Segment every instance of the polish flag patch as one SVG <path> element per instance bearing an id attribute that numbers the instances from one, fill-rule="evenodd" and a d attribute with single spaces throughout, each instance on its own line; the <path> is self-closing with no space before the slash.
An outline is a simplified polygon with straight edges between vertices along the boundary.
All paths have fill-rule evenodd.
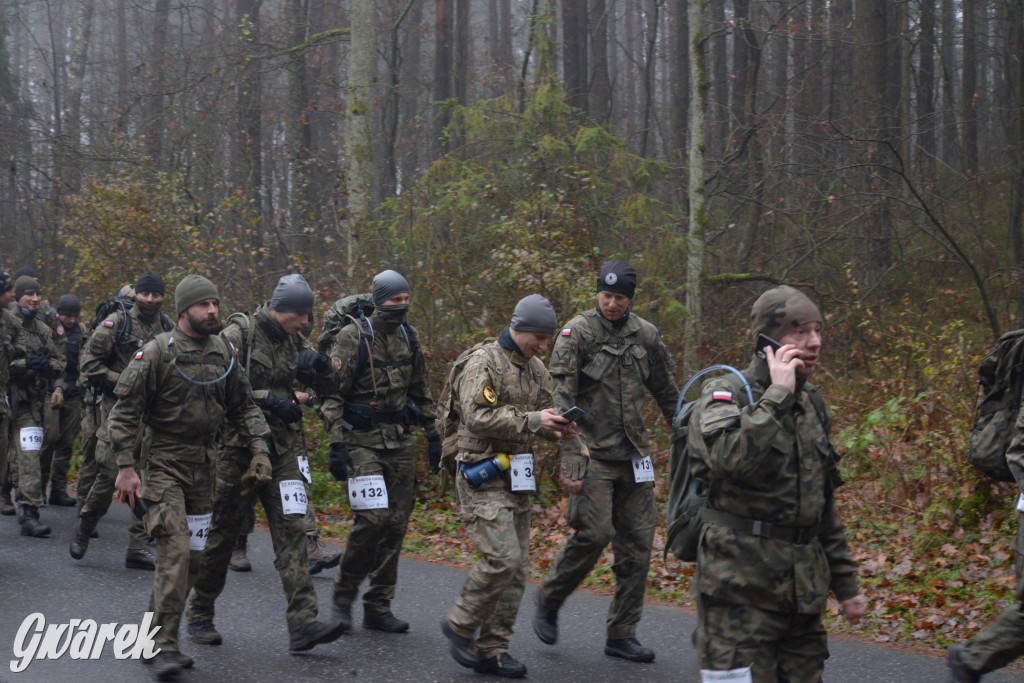
<path id="1" fill-rule="evenodd" d="M 113 328 L 115 324 L 114 323 L 114 322 L 110 320 L 107 320 L 103 323 L 105 327 L 109 328 Z"/>
<path id="2" fill-rule="evenodd" d="M 143 355 L 143 350 L 139 350 L 134 356 L 133 358 L 134 360 L 138 360 L 142 359 Z"/>
<path id="3" fill-rule="evenodd" d="M 733 396 L 732 392 L 725 390 L 717 390 L 712 393 L 712 400 L 715 401 L 732 402 Z"/>
<path id="4" fill-rule="evenodd" d="M 564 328 L 561 332 L 561 336 L 570 336 L 571 334 L 571 328 Z"/>

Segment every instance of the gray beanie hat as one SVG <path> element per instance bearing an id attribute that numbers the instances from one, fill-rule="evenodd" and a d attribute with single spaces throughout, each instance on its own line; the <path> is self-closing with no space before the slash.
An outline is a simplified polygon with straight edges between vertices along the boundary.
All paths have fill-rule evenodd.
<path id="1" fill-rule="evenodd" d="M 81 314 L 81 303 L 77 296 L 69 293 L 61 296 L 57 304 L 56 308 L 58 315 L 77 316 Z"/>
<path id="2" fill-rule="evenodd" d="M 407 281 L 402 275 L 395 271 L 390 269 L 377 274 L 372 281 L 372 292 L 373 302 L 375 306 L 380 306 L 390 299 L 399 294 L 404 293 L 410 293 L 411 290 Z"/>
<path id="3" fill-rule="evenodd" d="M 314 303 L 314 294 L 306 280 L 300 274 L 290 274 L 281 277 L 274 291 L 269 307 L 273 310 L 280 312 L 295 313 L 304 313 L 312 310 Z"/>
<path id="4" fill-rule="evenodd" d="M 557 326 L 557 317 L 551 303 L 545 298 L 538 294 L 532 294 L 520 300 L 516 306 L 510 324 L 511 329 L 522 332 L 531 332 L 550 335 L 555 334 Z"/>
<path id="5" fill-rule="evenodd" d="M 199 275 L 193 274 L 185 277 L 177 286 L 175 290 L 175 302 L 176 312 L 178 316 L 191 306 L 207 299 L 220 299 L 216 286 L 208 279 Z"/>

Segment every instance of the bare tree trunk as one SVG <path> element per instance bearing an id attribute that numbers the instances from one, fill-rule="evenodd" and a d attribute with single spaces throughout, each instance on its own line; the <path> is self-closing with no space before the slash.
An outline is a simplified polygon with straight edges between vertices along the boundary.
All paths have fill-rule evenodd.
<path id="1" fill-rule="evenodd" d="M 586 117 L 588 106 L 588 85 L 587 42 L 588 30 L 587 23 L 586 0 L 562 0 L 563 79 L 567 104 L 583 112 Z"/>
<path id="2" fill-rule="evenodd" d="M 655 72 L 655 52 L 659 22 L 659 12 L 660 2 L 656 1 L 650 3 L 650 9 L 646 18 L 645 45 L 643 67 L 643 108 L 641 124 L 640 156 L 647 156 L 652 125 L 652 112 L 655 96 L 654 90 Z"/>
<path id="3" fill-rule="evenodd" d="M 923 178 L 926 187 L 931 185 L 934 175 L 936 149 L 935 84 L 935 51 L 936 47 L 935 30 L 935 0 L 920 0 L 921 22 L 919 49 L 918 86 L 916 95 L 918 136 L 917 165 Z"/>
<path id="4" fill-rule="evenodd" d="M 705 183 L 705 159 L 709 84 L 705 56 L 707 36 L 705 30 L 705 10 L 709 0 L 689 0 L 688 7 L 690 79 L 692 91 L 690 112 L 689 179 L 688 183 L 690 203 L 687 254 L 686 305 L 690 315 L 686 323 L 683 369 L 687 375 L 695 371 L 698 365 L 698 350 L 702 342 L 702 285 L 706 228 L 709 223 L 707 204 L 707 189 Z"/>
<path id="5" fill-rule="evenodd" d="M 1016 309 L 1017 327 L 1024 316 L 1024 2 L 1017 0 L 1010 4 L 1010 43 L 1016 52 L 1007 55 L 1006 66 L 1007 72 L 1006 76 L 1013 113 L 1007 132 L 1013 156 L 1014 192 L 1013 190 L 1009 231 L 1013 256 L 1018 279 Z"/>
<path id="6" fill-rule="evenodd" d="M 726 32 L 725 4 L 723 0 L 704 1 L 710 12 L 711 30 L 717 33 L 711 39 L 712 68 L 711 85 L 713 92 L 711 100 L 711 108 L 708 113 L 711 118 L 709 123 L 712 127 L 709 144 L 713 157 L 719 157 L 728 146 L 727 135 L 731 127 L 728 114 L 729 91 L 728 46 L 728 36 Z"/>
<path id="7" fill-rule="evenodd" d="M 960 113 L 963 129 L 961 145 L 963 152 L 963 164 L 966 172 L 971 175 L 977 171 L 977 159 L 978 127 L 976 107 L 976 99 L 978 95 L 978 35 L 977 26 L 980 9 L 979 0 L 962 0 L 963 20 L 963 53 Z"/>
<path id="8" fill-rule="evenodd" d="M 164 106 L 166 48 L 169 17 L 169 0 L 155 0 L 154 11 L 153 37 L 149 52 L 149 91 L 146 96 L 146 120 L 145 124 L 148 155 L 156 168 L 163 169 L 163 138 L 165 127 Z"/>
<path id="9" fill-rule="evenodd" d="M 79 11 L 73 31 L 75 36 L 70 57 L 65 134 L 67 141 L 66 147 L 73 160 L 69 162 L 64 180 L 70 192 L 77 192 L 80 184 L 80 152 L 81 142 L 80 137 L 81 107 L 83 93 L 85 72 L 91 38 L 92 18 L 95 5 L 91 2 L 84 2 L 79 5 Z"/>
<path id="10" fill-rule="evenodd" d="M 346 236 L 348 276 L 351 277 L 355 254 L 354 243 L 360 231 L 366 228 L 372 209 L 374 165 L 372 126 L 376 111 L 375 100 L 375 87 L 377 72 L 377 18 L 374 0 L 354 0 L 351 10 L 351 30 L 345 143 L 347 166 L 348 214 L 348 228 Z"/>
<path id="11" fill-rule="evenodd" d="M 690 117 L 689 46 L 689 29 L 687 11 L 688 0 L 673 0 L 671 7 L 670 22 L 670 77 L 672 98 L 671 115 L 671 143 L 673 151 L 671 156 L 680 167 L 684 159 L 683 155 L 687 147 L 687 137 Z"/>
<path id="12" fill-rule="evenodd" d="M 417 118 L 420 114 L 420 99 L 416 97 L 424 72 L 422 67 L 421 42 L 421 29 L 423 22 L 423 0 L 416 0 L 412 5 L 405 23 L 406 27 L 402 35 L 402 66 L 399 77 L 399 90 L 406 95 L 401 102 L 401 112 L 399 152 L 399 184 L 403 189 L 412 187 L 418 172 L 420 145 L 416 139 L 418 129 Z"/>
<path id="13" fill-rule="evenodd" d="M 116 57 L 117 89 L 117 113 L 113 129 L 119 134 L 124 134 L 128 131 L 129 85 L 129 68 L 127 52 L 128 48 L 126 13 L 126 0 L 117 0 L 115 9 L 116 39 L 115 53 Z"/>
<path id="14" fill-rule="evenodd" d="M 499 46 L 496 66 L 499 76 L 500 92 L 505 93 L 511 91 L 515 84 L 516 65 L 513 50 L 513 22 L 511 0 L 497 0 L 499 4 L 498 10 L 499 28 Z"/>
<path id="15" fill-rule="evenodd" d="M 832 56 L 829 81 L 829 120 L 843 129 L 848 127 L 847 119 L 851 116 L 853 107 L 852 102 L 854 59 L 854 53 L 850 27 L 853 20 L 853 0 L 834 0 L 830 1 L 829 32 Z"/>
<path id="16" fill-rule="evenodd" d="M 442 156 L 448 149 L 445 129 L 450 121 L 446 103 L 452 96 L 452 78 L 453 56 L 452 36 L 454 29 L 454 20 L 453 3 L 457 0 L 435 0 L 435 47 L 433 89 L 432 96 L 434 101 L 440 103 L 435 106 L 433 134 L 434 146 L 434 159 Z"/>
<path id="17" fill-rule="evenodd" d="M 600 123 L 607 123 L 611 115 L 611 99 L 612 95 L 609 71 L 608 42 L 608 14 L 610 10 L 605 0 L 591 0 L 589 17 L 590 35 L 590 62 L 592 70 L 589 94 L 589 112 L 592 118 Z"/>
<path id="18" fill-rule="evenodd" d="M 252 58 L 259 49 L 261 38 L 260 6 L 262 0 L 235 0 L 236 15 L 243 47 L 243 62 L 240 66 L 236 97 L 239 120 L 240 180 L 252 207 L 259 217 L 260 234 L 253 236 L 253 248 L 262 247 L 265 212 L 263 204 L 263 185 L 262 122 L 261 117 L 262 95 L 261 61 Z"/>
<path id="19" fill-rule="evenodd" d="M 312 194 L 313 190 L 310 174 L 314 162 L 312 156 L 311 124 L 307 115 L 309 104 L 309 86 L 306 50 L 294 49 L 305 41 L 309 32 L 306 0 L 288 0 L 285 9 L 289 43 L 293 49 L 287 56 L 288 90 L 288 106 L 289 114 L 288 127 L 291 168 L 291 195 L 289 205 L 290 236 L 287 241 L 290 251 L 299 251 L 304 241 L 305 228 L 320 228 L 319 207 Z"/>

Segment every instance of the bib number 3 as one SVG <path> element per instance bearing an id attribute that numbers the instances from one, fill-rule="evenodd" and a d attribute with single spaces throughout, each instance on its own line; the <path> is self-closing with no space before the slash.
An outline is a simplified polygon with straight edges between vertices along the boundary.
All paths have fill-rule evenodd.
<path id="1" fill-rule="evenodd" d="M 389 505 L 386 486 L 383 475 L 377 474 L 355 477 L 348 480 L 349 501 L 351 509 L 356 510 L 386 509 Z"/>

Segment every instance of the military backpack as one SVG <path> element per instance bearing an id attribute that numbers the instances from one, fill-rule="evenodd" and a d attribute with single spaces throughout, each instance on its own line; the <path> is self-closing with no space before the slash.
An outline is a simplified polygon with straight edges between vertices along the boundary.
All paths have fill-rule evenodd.
<path id="1" fill-rule="evenodd" d="M 996 345 L 981 361 L 978 368 L 979 397 L 975 413 L 975 419 L 967 447 L 967 461 L 977 469 L 989 477 L 1001 481 L 1015 481 L 1006 460 L 1006 452 L 1018 432 L 1017 420 L 1024 390 L 1024 329 L 1003 334 L 997 341 Z"/>
<path id="2" fill-rule="evenodd" d="M 442 441 L 441 472 L 449 477 L 454 477 L 456 470 L 456 464 L 455 457 L 458 451 L 458 437 L 459 417 L 455 405 L 456 399 L 454 390 L 471 356 L 476 352 L 495 340 L 492 338 L 478 343 L 461 353 L 454 362 L 447 378 L 438 396 L 436 418 L 436 427 Z M 496 387 L 496 392 L 501 387 Z"/>

